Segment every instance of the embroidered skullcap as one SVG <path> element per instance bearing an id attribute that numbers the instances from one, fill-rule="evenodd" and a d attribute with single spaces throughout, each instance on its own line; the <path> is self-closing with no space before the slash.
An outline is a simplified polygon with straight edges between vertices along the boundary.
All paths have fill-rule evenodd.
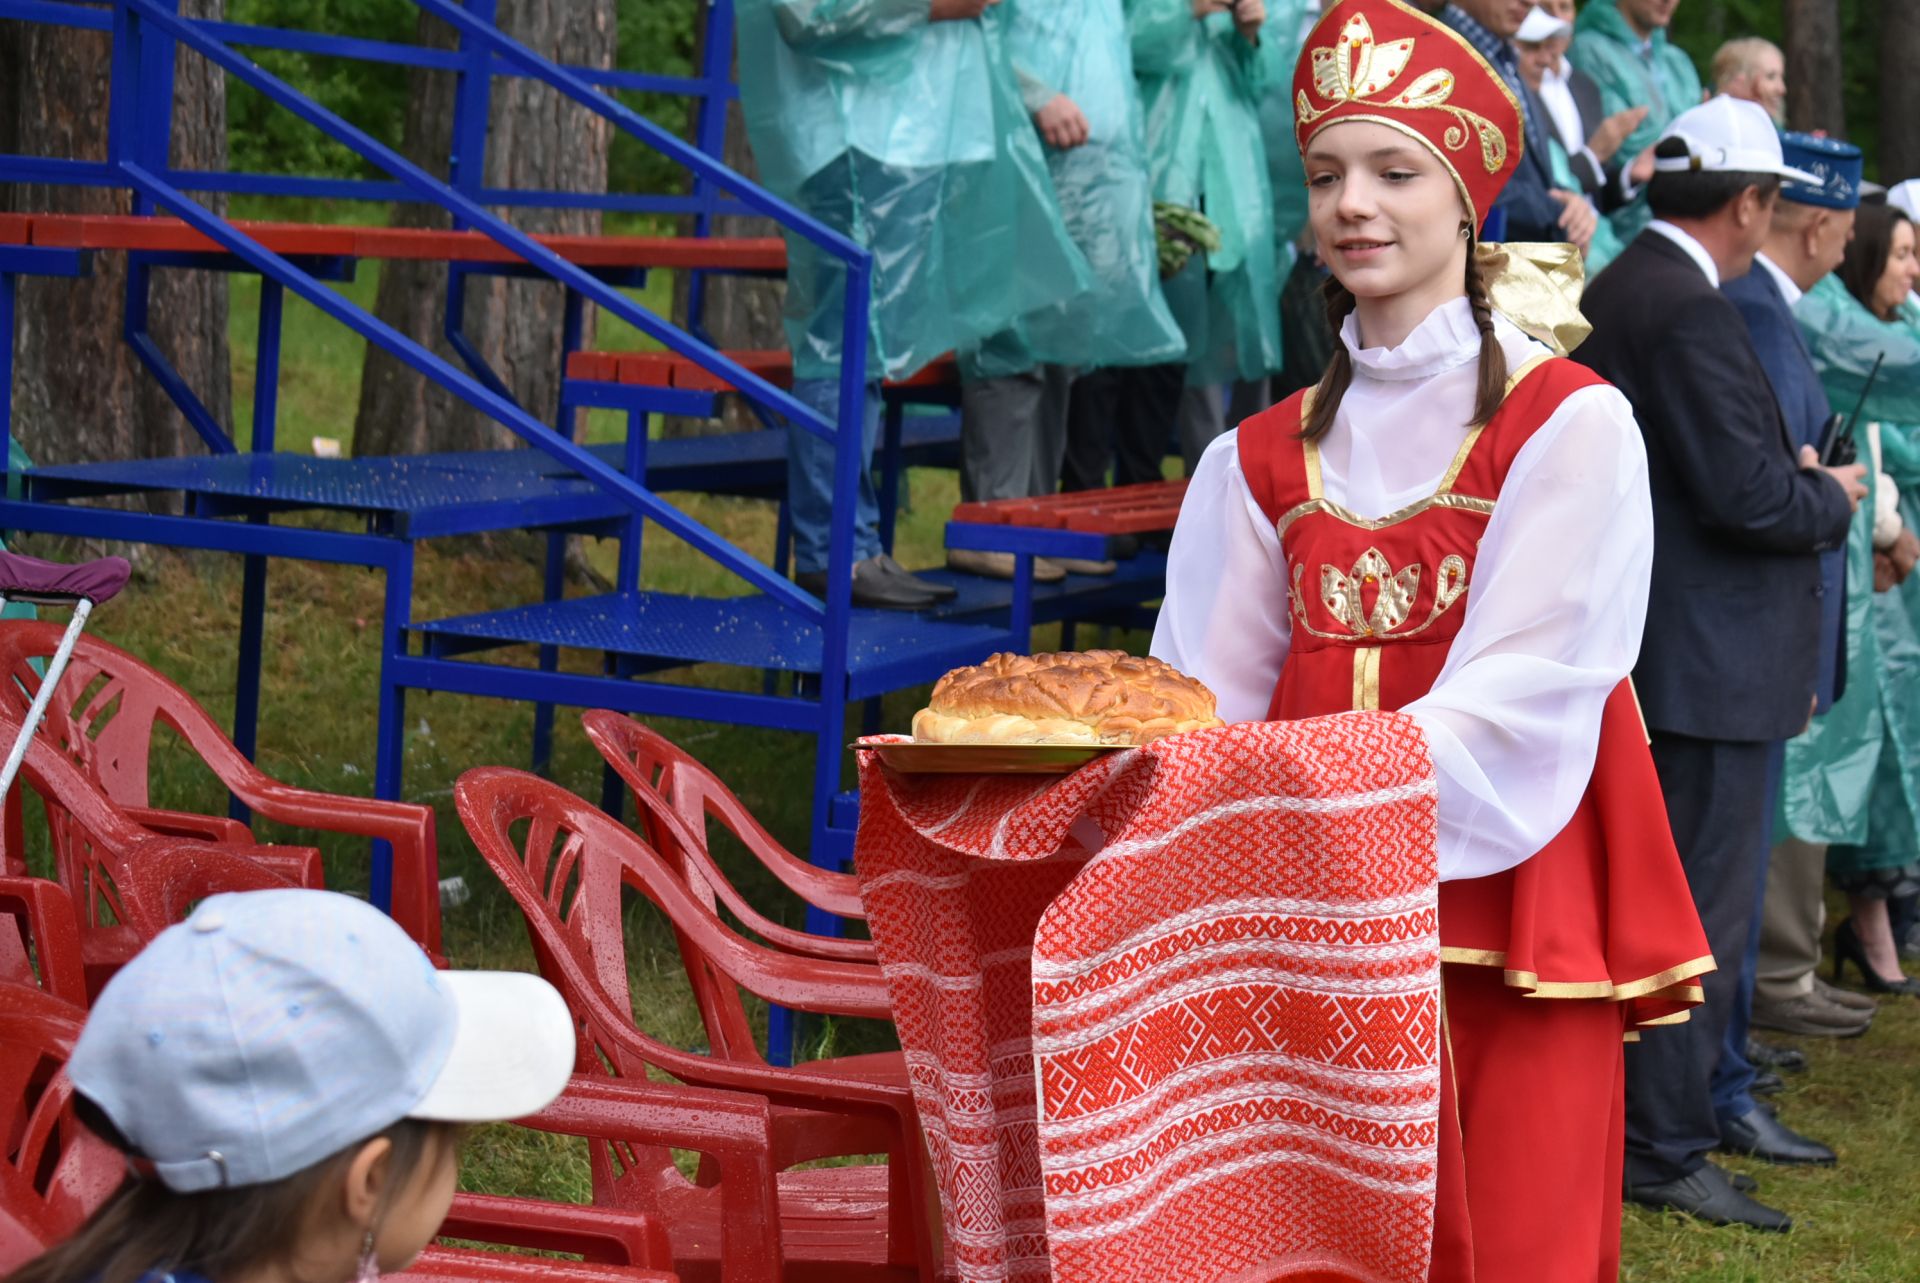
<path id="1" fill-rule="evenodd" d="M 1434 154 L 1451 174 L 1477 229 L 1519 163 L 1524 146 L 1521 107 L 1504 79 L 1459 33 L 1399 0 L 1339 0 L 1327 9 L 1310 33 L 1295 69 L 1294 92 L 1297 143 L 1304 154 L 1314 137 L 1330 125 L 1356 120 L 1386 125 L 1414 138 Z"/>

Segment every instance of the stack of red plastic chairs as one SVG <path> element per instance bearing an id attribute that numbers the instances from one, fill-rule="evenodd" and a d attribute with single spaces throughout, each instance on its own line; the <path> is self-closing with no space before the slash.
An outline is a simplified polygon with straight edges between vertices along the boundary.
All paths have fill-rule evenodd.
<path id="1" fill-rule="evenodd" d="M 943 1275 L 938 1209 L 902 1059 L 897 1053 L 770 1065 L 753 1037 L 742 991 L 797 1010 L 886 1020 L 888 996 L 869 942 L 797 932 L 754 908 L 708 848 L 708 824 L 721 825 L 791 893 L 848 920 L 861 916 L 853 879 L 814 868 L 781 848 L 712 774 L 646 727 L 612 713 L 588 713 L 586 731 L 639 803 L 634 829 L 541 778 L 500 767 L 468 771 L 455 790 L 461 821 L 524 915 L 542 973 L 562 991 L 578 1019 L 578 1072 L 566 1095 L 519 1126 L 585 1139 L 592 1172 L 592 1205 L 461 1194 L 441 1237 L 492 1246 L 430 1248 L 406 1277 L 428 1279 L 828 1281 L 935 1279 Z M 152 807 L 147 775 L 156 730 L 169 727 L 253 815 L 300 829 L 386 841 L 393 851 L 393 916 L 438 961 L 442 959 L 435 822 L 429 808 L 300 790 L 260 773 L 180 687 L 110 644 L 83 637 L 30 751 L 0 828 L 0 1274 L 72 1230 L 125 1179 L 122 1159 L 74 1120 L 62 1067 L 92 996 L 143 943 L 214 892 L 326 883 L 318 848 L 261 843 L 246 822 Z M 701 1017 L 706 1051 L 690 1051 L 635 1023 L 623 903 L 637 894 L 670 923 Z M 0 742 L 11 741 L 60 630 L 27 620 L 0 625 Z M 24 794 L 38 798 L 53 878 L 28 874 Z"/>

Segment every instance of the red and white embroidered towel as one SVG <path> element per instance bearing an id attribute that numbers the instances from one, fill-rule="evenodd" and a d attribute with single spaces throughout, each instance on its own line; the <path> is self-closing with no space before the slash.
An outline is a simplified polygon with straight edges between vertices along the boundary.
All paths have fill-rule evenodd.
<path id="1" fill-rule="evenodd" d="M 1221 1280 L 1332 1279 L 1424 1283 L 1431 1246 L 1438 1118 L 1439 960 L 1434 778 L 1422 736 L 1401 714 L 1355 713 L 1298 722 L 1245 724 L 1182 736 L 1102 759 L 1066 777 L 897 775 L 861 754 L 862 813 L 855 860 L 943 1199 L 947 1238 L 964 1281 L 1056 1279 L 1059 1283 L 1216 1283 Z"/>

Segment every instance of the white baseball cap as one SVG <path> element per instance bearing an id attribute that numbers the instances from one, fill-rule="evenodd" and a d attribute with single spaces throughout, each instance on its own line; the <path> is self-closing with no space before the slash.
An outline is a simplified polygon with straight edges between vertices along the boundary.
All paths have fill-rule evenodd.
<path id="1" fill-rule="evenodd" d="M 1536 44 L 1555 37 L 1567 34 L 1571 31 L 1571 24 L 1548 13 L 1536 4 L 1530 11 L 1513 38 L 1520 43 Z"/>
<path id="2" fill-rule="evenodd" d="M 1823 185 L 1822 177 L 1784 164 L 1778 129 L 1760 104 L 1722 94 L 1683 112 L 1671 122 L 1659 141 L 1677 137 L 1687 143 L 1688 155 L 1675 157 L 1655 157 L 1654 170 L 1663 173 L 1706 172 L 1732 172 L 1769 174 L 1817 188 Z"/>
<path id="3" fill-rule="evenodd" d="M 406 1118 L 451 1122 L 492 1122 L 536 1113 L 562 1092 L 576 1059 L 575 1030 L 564 1000 L 544 979 L 527 973 L 436 971 L 427 956 L 388 916 L 362 901 L 332 892 L 290 889 L 213 895 L 185 922 L 166 929 L 114 976 L 95 1003 L 67 1067 L 75 1089 L 100 1108 L 167 1186 L 180 1193 L 282 1180 Z"/>

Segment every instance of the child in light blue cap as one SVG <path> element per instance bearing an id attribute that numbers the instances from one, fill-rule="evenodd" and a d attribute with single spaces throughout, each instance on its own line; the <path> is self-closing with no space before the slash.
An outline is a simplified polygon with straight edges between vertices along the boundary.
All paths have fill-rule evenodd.
<path id="1" fill-rule="evenodd" d="M 404 1268 L 430 1243 L 451 1205 L 463 1127 L 535 1113 L 561 1093 L 576 1058 L 573 1022 L 559 994 L 537 975 L 439 971 L 391 919 L 363 902 L 327 891 L 287 890 L 211 896 L 186 921 L 160 934 L 106 985 L 67 1065 L 81 1119 L 129 1156 L 130 1177 L 75 1235 L 11 1275 L 6 1283 L 361 1283 Z"/>

